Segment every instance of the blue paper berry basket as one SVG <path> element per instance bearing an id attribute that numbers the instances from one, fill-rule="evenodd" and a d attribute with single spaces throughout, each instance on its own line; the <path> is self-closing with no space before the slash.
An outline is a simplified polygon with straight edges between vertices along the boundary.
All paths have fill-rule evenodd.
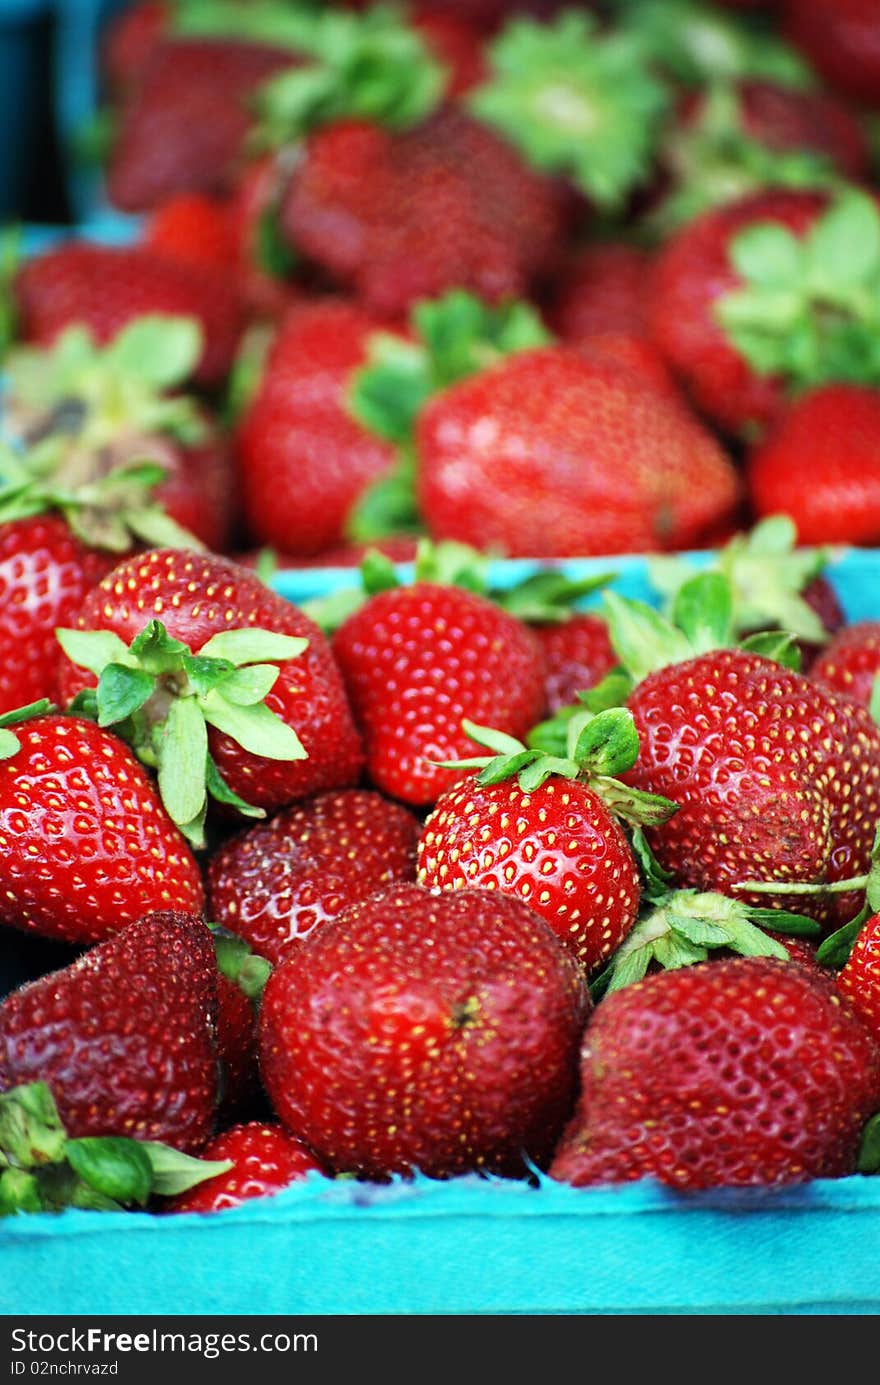
<path id="1" fill-rule="evenodd" d="M 616 1187 L 576 1189 L 544 1179 L 535 1185 L 469 1176 L 443 1182 L 419 1178 L 379 1187 L 312 1176 L 278 1196 L 212 1215 L 70 1212 L 21 1216 L 0 1222 L 0 1313 L 8 1315 L 435 1315 L 875 1315 L 880 1309 L 880 1177 L 856 1176 L 779 1189 L 747 1189 L 681 1194 L 649 1181 Z M 848 550 L 832 553 L 828 570 L 850 621 L 880 615 L 880 551 Z M 617 591 L 650 600 L 646 560 L 629 557 L 570 561 L 562 565 L 573 577 L 612 570 Z M 273 583 L 285 597 L 298 603 L 353 583 L 350 570 L 313 568 L 278 572 Z M 7 987 L 22 979 L 16 936 L 8 930 L 3 968 Z M 499 584 L 524 576 L 535 564 L 505 561 L 492 574 Z M 692 554 L 698 565 L 710 555 Z"/>

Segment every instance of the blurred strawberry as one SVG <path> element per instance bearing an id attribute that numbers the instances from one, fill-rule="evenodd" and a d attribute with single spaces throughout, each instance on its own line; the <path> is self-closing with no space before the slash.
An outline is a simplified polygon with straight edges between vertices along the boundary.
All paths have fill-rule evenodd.
<path id="1" fill-rule="evenodd" d="M 576 343 L 598 334 L 617 334 L 646 335 L 645 281 L 650 257 L 646 249 L 621 241 L 611 241 L 587 244 L 572 253 L 553 285 L 551 304 L 546 313 L 549 324 L 564 342 Z"/>
<path id="2" fill-rule="evenodd" d="M 283 321 L 265 359 L 260 385 L 237 427 L 236 442 L 247 531 L 252 543 L 273 546 L 288 554 L 314 555 L 345 541 L 348 516 L 364 490 L 390 470 L 395 460 L 392 446 L 368 432 L 349 414 L 345 396 L 354 372 L 366 360 L 368 339 L 382 324 L 359 308 L 337 300 L 325 300 L 293 309 Z"/>
<path id="3" fill-rule="evenodd" d="M 843 626 L 820 652 L 810 668 L 811 679 L 853 698 L 865 706 L 871 706 L 880 665 L 880 620 L 866 619 Z"/>
<path id="4" fill-rule="evenodd" d="M 125 212 L 143 212 L 156 208 L 169 197 L 182 192 L 220 193 L 228 190 L 243 155 L 243 145 L 253 118 L 248 103 L 261 83 L 272 74 L 292 65 L 296 60 L 289 49 L 214 37 L 164 36 L 151 46 L 136 84 L 121 109 L 107 169 L 107 195 L 114 206 Z"/>
<path id="5" fill-rule="evenodd" d="M 880 105 L 880 14 L 874 0 L 784 0 L 784 28 L 792 42 L 800 48 L 818 72 L 831 86 L 851 99 L 873 107 Z"/>
<path id="6" fill-rule="evenodd" d="M 197 265 L 206 265 L 227 271 L 235 266 L 237 259 L 237 246 L 228 202 L 201 192 L 175 194 L 161 203 L 149 217 L 144 234 L 144 243 L 170 258 Z"/>
<path id="7" fill-rule="evenodd" d="M 868 545 L 880 542 L 880 469 L 877 462 L 880 445 L 880 390 L 841 382 L 814 388 L 795 400 L 761 444 L 749 452 L 746 479 L 752 508 L 759 517 L 774 512 L 786 512 L 795 524 L 800 542 Z"/>
<path id="8" fill-rule="evenodd" d="M 23 340 L 48 347 L 65 328 L 73 324 L 87 327 L 101 344 L 110 341 L 132 318 L 155 314 L 195 318 L 202 330 L 202 352 L 193 371 L 193 381 L 206 386 L 221 385 L 232 364 L 242 325 L 235 287 L 219 270 L 176 262 L 143 245 L 118 247 L 86 242 L 71 241 L 30 258 L 17 273 L 12 288 Z"/>

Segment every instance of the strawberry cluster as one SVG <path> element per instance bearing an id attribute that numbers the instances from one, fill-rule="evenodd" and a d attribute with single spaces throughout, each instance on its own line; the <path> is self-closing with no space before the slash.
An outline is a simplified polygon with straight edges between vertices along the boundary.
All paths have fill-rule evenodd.
<path id="1" fill-rule="evenodd" d="M 0 1215 L 78 1207 L 212 1212 L 309 1177 L 375 1180 L 472 1174 L 583 1185 L 653 1179 L 677 1189 L 794 1183 L 880 1169 L 880 620 L 848 621 L 828 545 L 880 542 L 880 217 L 870 134 L 880 86 L 880 19 L 871 3 L 786 0 L 760 7 L 643 0 L 614 5 L 209 3 L 136 1 L 107 26 L 100 56 L 107 104 L 106 195 L 132 222 L 124 247 L 72 238 L 13 270 L 0 467 L 0 923 L 19 972 L 0 1008 Z M 287 601 L 276 571 L 324 565 L 347 570 L 325 599 Z M 651 602 L 625 595 L 615 562 L 644 555 Z M 600 557 L 588 579 L 566 559 Z"/>

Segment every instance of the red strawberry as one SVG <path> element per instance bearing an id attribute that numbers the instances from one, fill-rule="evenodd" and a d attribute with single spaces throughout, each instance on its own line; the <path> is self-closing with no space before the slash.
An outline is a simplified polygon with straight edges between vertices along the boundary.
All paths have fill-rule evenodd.
<path id="1" fill-rule="evenodd" d="M 61 515 L 43 515 L 0 524 L 0 715 L 45 697 L 55 699 L 58 653 L 55 628 L 69 624 L 79 611 L 86 593 L 115 565 L 116 555 L 105 554 L 78 541 Z"/>
<path id="2" fill-rule="evenodd" d="M 163 1210 L 173 1213 L 191 1212 L 212 1213 L 236 1206 L 255 1198 L 271 1196 L 314 1172 L 323 1173 L 323 1167 L 302 1142 L 286 1132 L 279 1124 L 253 1121 L 231 1127 L 213 1138 L 205 1147 L 202 1158 L 232 1161 L 232 1168 L 171 1199 Z"/>
<path id="3" fill-rule="evenodd" d="M 877 675 L 880 670 L 880 619 L 854 622 L 840 629 L 816 657 L 810 668 L 811 679 L 837 692 L 851 697 L 866 707 L 870 706 Z"/>
<path id="4" fill-rule="evenodd" d="M 307 279 L 295 253 L 282 241 L 278 224 L 279 207 L 295 161 L 295 152 L 282 149 L 276 154 L 268 154 L 252 160 L 242 170 L 228 200 L 229 229 L 236 247 L 236 272 L 239 296 L 249 319 L 276 321 L 301 301 L 303 294 L 301 282 Z"/>
<path id="5" fill-rule="evenodd" d="M 637 822 L 650 818 L 659 822 L 675 811 L 675 804 L 662 801 L 640 805 L 628 801 L 622 784 L 611 776 L 632 765 L 638 749 L 629 714 L 615 708 L 596 718 L 585 712 L 582 719 L 589 744 L 582 746 L 579 730 L 570 738 L 568 759 L 529 751 L 515 740 L 467 725 L 475 738 L 498 752 L 486 758 L 479 776 L 468 775 L 441 795 L 424 825 L 418 848 L 419 882 L 437 889 L 480 888 L 522 899 L 550 925 L 588 973 L 607 960 L 631 930 L 636 919 L 641 893 L 639 870 L 618 816 Z"/>
<path id="6" fill-rule="evenodd" d="M 478 890 L 434 894 L 413 884 L 378 893 L 346 910 L 314 934 L 296 955 L 276 968 L 267 985 L 261 1012 L 261 1066 L 266 1089 L 282 1122 L 310 1145 L 331 1170 L 377 1179 L 418 1169 L 435 1178 L 473 1170 L 521 1175 L 525 1158 L 540 1164 L 547 1158 L 572 1104 L 578 1040 L 589 1008 L 589 995 L 577 963 L 542 920 L 521 902 Z"/>
<path id="7" fill-rule="evenodd" d="M 419 503 L 432 539 L 451 539 L 516 557 L 558 557 L 700 546 L 732 518 L 740 496 L 735 469 L 714 438 L 678 404 L 642 384 L 632 372 L 597 355 L 586 357 L 559 346 L 518 353 L 436 395 L 424 408 L 417 422 Z"/>
<path id="8" fill-rule="evenodd" d="M 281 227 L 293 246 L 341 285 L 352 290 L 369 311 L 387 318 L 402 318 L 414 302 L 456 288 L 469 289 L 489 302 L 525 296 L 537 276 L 546 272 L 557 252 L 565 217 L 560 194 L 550 181 L 531 171 L 503 138 L 449 107 L 413 129 L 392 133 L 364 122 L 350 121 L 332 125 L 309 136 L 302 162 L 295 170 L 281 208 Z"/>
<path id="9" fill-rule="evenodd" d="M 370 790 L 350 789 L 324 794 L 279 812 L 268 823 L 258 824 L 221 845 L 209 860 L 206 875 L 210 916 L 229 931 L 245 939 L 256 952 L 274 964 L 297 952 L 309 934 L 361 897 L 396 882 L 415 880 L 415 850 L 420 828 L 419 820 L 401 805 L 389 802 Z"/>
<path id="10" fill-rule="evenodd" d="M 721 427 L 736 432 L 748 426 L 764 427 L 782 412 L 785 399 L 783 383 L 772 375 L 756 372 L 728 337 L 717 315 L 718 303 L 743 284 L 731 259 L 731 243 L 747 228 L 772 222 L 803 238 L 827 204 L 827 198 L 819 192 L 773 190 L 759 192 L 701 214 L 671 237 L 655 257 L 647 299 L 651 333 L 658 346 L 687 387 L 696 405 Z"/>
<path id="11" fill-rule="evenodd" d="M 101 37 L 100 56 L 101 73 L 115 97 L 136 85 L 147 62 L 169 19 L 168 5 L 160 0 L 135 0 L 137 1 L 109 17 Z"/>
<path id="12" fill-rule="evenodd" d="M 486 62 L 483 47 L 483 37 L 463 17 L 426 5 L 413 15 L 412 26 L 425 42 L 429 50 L 448 72 L 446 94 L 449 97 L 461 97 L 483 80 L 486 74 Z"/>
<path id="13" fill-rule="evenodd" d="M 15 278 L 13 290 L 23 339 L 48 347 L 63 329 L 76 322 L 88 327 L 100 343 L 109 341 L 132 319 L 149 313 L 194 318 L 201 324 L 205 344 L 193 379 L 208 386 L 220 384 L 231 366 L 241 330 L 240 310 L 233 285 L 218 271 L 181 264 L 140 245 L 122 247 L 73 241 L 36 255 L 24 264 Z"/>
<path id="14" fill-rule="evenodd" d="M 880 432 L 880 390 L 853 384 L 839 383 L 814 388 L 793 402 L 767 437 L 748 457 L 746 479 L 752 508 L 758 516 L 784 511 L 793 518 L 801 544 L 834 543 L 869 545 L 880 541 L 880 469 L 877 464 Z"/>
<path id="15" fill-rule="evenodd" d="M 39 715 L 4 732 L 0 770 L 0 845 L 5 853 L 5 883 L 0 918 L 5 925 L 74 943 L 93 943 L 146 913 L 167 908 L 200 913 L 204 900 L 199 869 L 186 843 L 165 812 L 154 785 L 125 744 L 112 733 L 78 717 Z"/>
<path id="16" fill-rule="evenodd" d="M 873 1036 L 880 1042 L 880 915 L 873 914 L 863 925 L 856 939 L 849 956 L 835 978 L 838 989 L 849 1001 Z"/>
<path id="17" fill-rule="evenodd" d="M 880 1048 L 856 1015 L 835 993 L 833 983 L 811 968 L 770 958 L 738 957 L 655 974 L 604 998 L 583 1034 L 580 1107 L 560 1142 L 550 1168 L 551 1177 L 577 1186 L 653 1177 L 674 1188 L 695 1189 L 723 1186 L 781 1185 L 854 1174 L 861 1130 L 880 1102 Z"/>
<path id="18" fill-rule="evenodd" d="M 861 875 L 868 867 L 875 828 L 880 816 L 880 732 L 862 707 L 759 655 L 742 650 L 722 649 L 660 668 L 644 677 L 627 699 L 640 738 L 640 758 L 626 779 L 635 787 L 673 799 L 682 806 L 672 820 L 647 833 L 659 861 L 680 883 L 730 894 L 735 883 L 759 879 L 779 888 L 789 882 L 825 884 Z M 799 896 L 792 907 L 827 924 L 853 917 L 861 904 L 857 894 L 829 895 Z"/>
<path id="19" fill-rule="evenodd" d="M 68 1133 L 75 1137 L 113 1134 L 166 1142 L 186 1152 L 200 1150 L 212 1131 L 217 1091 L 215 1043 L 216 1007 L 216 974 L 211 934 L 200 917 L 186 912 L 160 911 L 135 920 L 65 968 L 26 984 L 0 1003 L 0 1089 L 41 1080 L 49 1085 Z"/>
<path id="20" fill-rule="evenodd" d="M 607 623 L 601 616 L 589 611 L 573 613 L 567 620 L 533 627 L 543 649 L 545 665 L 545 683 L 548 711 L 553 712 L 575 702 L 577 693 L 592 688 L 617 664 L 618 660 L 609 638 Z"/>
<path id="21" fill-rule="evenodd" d="M 419 581 L 375 594 L 343 622 L 331 641 L 353 709 L 364 737 L 369 779 L 383 793 L 412 805 L 430 805 L 457 776 L 431 762 L 461 759 L 473 745 L 461 726 L 463 717 L 520 737 L 544 711 L 543 663 L 538 642 L 526 626 L 482 595 L 442 583 Z"/>
<path id="22" fill-rule="evenodd" d="M 168 691 L 207 696 L 208 752 L 227 787 L 256 809 L 271 810 L 324 789 L 356 783 L 362 767 L 362 751 L 338 668 L 321 630 L 296 607 L 266 587 L 255 574 L 227 559 L 183 550 L 157 549 L 120 563 L 85 601 L 65 647 L 89 662 L 82 667 L 63 657 L 59 682 L 66 701 L 98 681 L 90 666 L 92 645 L 81 632 L 98 632 L 97 643 L 103 651 L 109 631 L 128 646 L 155 620 L 161 628 L 146 634 L 148 666 L 154 680 L 150 694 L 159 698 L 135 733 L 135 743 L 151 764 L 162 754 L 153 733 L 168 710 Z M 270 669 L 277 660 L 278 673 L 259 705 L 257 738 L 252 744 L 264 745 L 262 727 L 271 720 L 273 745 L 247 750 L 238 739 L 241 709 L 255 708 L 252 695 L 242 704 L 237 691 L 218 709 L 222 686 L 188 685 L 187 660 L 192 653 L 224 661 L 242 638 L 236 631 L 252 631 L 262 648 L 268 636 L 270 651 L 277 645 L 281 653 L 255 654 L 254 668 Z M 294 728 L 306 757 L 292 758 L 288 746 Z M 253 663 L 248 649 L 237 667 Z M 283 655 L 303 640 L 306 648 Z M 283 738 L 275 741 L 279 723 Z M 213 638 L 220 642 L 204 649 Z"/>
<path id="23" fill-rule="evenodd" d="M 873 0 L 786 0 L 785 25 L 788 36 L 805 54 L 818 73 L 832 86 L 853 100 L 873 106 L 880 104 L 880 15 Z"/>
<path id="24" fill-rule="evenodd" d="M 563 341 L 576 344 L 597 334 L 622 333 L 636 336 L 646 334 L 645 282 L 650 258 L 649 253 L 640 247 L 621 241 L 604 241 L 588 244 L 574 252 L 553 286 L 552 303 L 547 314 L 550 325 Z"/>
<path id="25" fill-rule="evenodd" d="M 159 204 L 149 219 L 144 234 L 145 243 L 167 257 L 198 265 L 205 265 L 228 271 L 237 264 L 237 246 L 230 207 L 227 201 L 201 193 L 178 193 Z"/>
<path id="26" fill-rule="evenodd" d="M 107 171 L 107 193 L 113 205 L 126 212 L 142 212 L 154 209 L 171 196 L 183 192 L 223 193 L 231 186 L 252 118 L 249 102 L 263 80 L 296 62 L 289 50 L 224 38 L 175 36 L 162 38 L 152 46 L 135 87 L 124 103 Z"/>
<path id="27" fill-rule="evenodd" d="M 848 107 L 828 93 L 820 90 L 801 90 L 768 81 L 751 80 L 742 82 L 738 88 L 744 128 L 747 134 L 772 150 L 782 152 L 808 150 L 824 156 L 842 176 L 856 181 L 867 176 L 870 166 L 870 143 L 865 129 Z"/>
<path id="28" fill-rule="evenodd" d="M 287 553 L 310 556 L 344 542 L 348 515 L 361 493 L 394 465 L 394 451 L 388 442 L 371 435 L 346 409 L 346 392 L 353 373 L 366 360 L 368 339 L 381 323 L 355 307 L 334 299 L 294 309 L 285 319 L 266 358 L 261 384 L 238 426 L 237 443 L 246 524 L 253 543 L 271 545 Z"/>

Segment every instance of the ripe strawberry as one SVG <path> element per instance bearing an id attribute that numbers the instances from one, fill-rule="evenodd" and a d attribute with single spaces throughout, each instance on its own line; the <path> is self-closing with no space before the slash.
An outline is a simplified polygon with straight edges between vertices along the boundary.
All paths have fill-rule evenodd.
<path id="1" fill-rule="evenodd" d="M 55 699 L 58 653 L 55 629 L 71 622 L 79 610 L 86 594 L 116 564 L 116 556 L 95 549 L 79 541 L 61 515 L 49 514 L 0 523 L 0 715 L 45 697 Z"/>
<path id="2" fill-rule="evenodd" d="M 339 664 L 356 720 L 364 736 L 367 773 L 373 785 L 387 795 L 413 805 L 430 805 L 457 775 L 433 762 L 461 759 L 474 745 L 461 726 L 463 718 L 521 737 L 544 711 L 543 665 L 538 641 L 525 625 L 480 594 L 442 583 L 417 581 L 410 585 L 377 592 L 343 622 L 332 638 L 332 649 Z"/>
<path id="3" fill-rule="evenodd" d="M 378 1179 L 418 1169 L 435 1178 L 474 1170 L 522 1175 L 526 1158 L 540 1164 L 547 1159 L 573 1101 L 578 1041 L 589 1007 L 589 995 L 577 962 L 542 921 L 523 903 L 483 891 L 435 892 L 403 884 L 355 904 L 317 931 L 292 958 L 277 967 L 268 981 L 262 1005 L 260 1046 L 262 1077 L 279 1119 L 313 1149 L 330 1170 Z"/>
<path id="4" fill-rule="evenodd" d="M 629 713 L 613 708 L 595 717 L 587 711 L 571 722 L 565 758 L 531 750 L 514 739 L 464 723 L 472 738 L 494 750 L 496 755 L 464 762 L 482 772 L 464 777 L 441 795 L 427 819 L 418 844 L 418 879 L 421 884 L 440 889 L 481 888 L 523 899 L 550 925 L 589 973 L 607 960 L 631 930 L 636 919 L 641 893 L 638 867 L 619 819 L 660 822 L 676 811 L 672 802 L 630 798 L 616 776 L 633 765 L 638 749 Z"/>
<path id="5" fill-rule="evenodd" d="M 567 620 L 532 627 L 543 649 L 545 668 L 546 705 L 551 713 L 575 702 L 577 693 L 592 688 L 619 662 L 609 639 L 607 623 L 601 616 L 591 611 L 574 612 Z"/>
<path id="6" fill-rule="evenodd" d="M 271 967 L 263 958 L 256 956 L 241 938 L 230 935 L 212 922 L 212 929 L 218 969 L 217 978 L 218 997 L 217 1050 L 220 1075 L 218 1118 L 223 1125 L 242 1118 L 257 1106 L 262 1094 L 257 1055 L 257 1030 L 260 999 Z"/>
<path id="7" fill-rule="evenodd" d="M 656 974 L 624 988 L 600 1002 L 583 1036 L 580 1104 L 559 1145 L 550 1168 L 551 1177 L 577 1186 L 653 1177 L 677 1189 L 788 1184 L 854 1174 L 861 1130 L 880 1102 L 880 1046 L 826 978 L 811 968 L 770 958 L 738 957 Z"/>
<path id="8" fill-rule="evenodd" d="M 193 536 L 213 549 L 224 548 L 231 539 L 236 479 L 230 450 L 218 422 L 206 406 L 185 390 L 202 352 L 202 333 L 195 319 L 149 314 L 131 319 L 102 346 L 87 328 L 76 323 L 64 329 L 50 347 L 15 347 L 6 357 L 5 419 L 10 436 L 36 445 L 9 479 L 30 484 L 23 496 L 7 498 L 0 511 L 4 519 L 37 510 L 37 499 L 60 508 L 81 540 L 122 553 L 141 543 L 192 542 Z M 176 530 L 164 523 L 163 514 L 176 522 Z M 2 469 L 11 470 L 14 457 Z"/>
<path id="9" fill-rule="evenodd" d="M 469 289 L 490 303 L 526 295 L 531 285 L 553 262 L 566 222 L 564 200 L 552 182 L 531 171 L 505 140 L 449 106 L 414 128 L 397 132 L 361 121 L 338 122 L 308 136 L 302 162 L 295 168 L 280 210 L 280 227 L 292 246 L 339 285 L 350 290 L 369 312 L 389 319 L 402 318 L 416 300 L 433 297 L 454 288 Z"/>
<path id="10" fill-rule="evenodd" d="M 213 1213 L 237 1206 L 252 1199 L 274 1195 L 312 1172 L 324 1173 L 321 1164 L 302 1142 L 286 1132 L 278 1123 L 251 1121 L 226 1129 L 209 1141 L 203 1152 L 203 1158 L 232 1161 L 232 1168 L 171 1199 L 163 1209 L 171 1213 L 195 1212 Z"/>
<path id="11" fill-rule="evenodd" d="M 880 670 L 880 620 L 864 620 L 848 624 L 839 630 L 817 656 L 810 668 L 810 678 L 824 686 L 851 697 L 866 707 L 870 707 L 877 675 Z"/>
<path id="12" fill-rule="evenodd" d="M 807 150 L 825 157 L 839 174 L 854 181 L 866 178 L 870 168 L 870 142 L 863 126 L 847 106 L 823 90 L 800 90 L 771 81 L 749 80 L 739 84 L 738 91 L 744 128 L 747 135 L 774 151 L 785 153 Z"/>
<path id="13" fill-rule="evenodd" d="M 880 1042 L 880 915 L 873 914 L 864 923 L 855 941 L 849 956 L 835 978 L 838 989 L 849 1001 L 873 1036 Z"/>
<path id="14" fill-rule="evenodd" d="M 518 353 L 436 395 L 423 409 L 416 424 L 419 505 L 432 538 L 455 540 L 515 557 L 554 557 L 684 548 L 705 543 L 732 518 L 739 500 L 739 482 L 734 468 L 714 438 L 678 404 L 642 384 L 632 372 L 597 355 L 589 357 L 559 346 Z M 494 479 L 503 473 L 505 480 L 500 490 Z"/>
<path id="15" fill-rule="evenodd" d="M 787 0 L 784 14 L 785 28 L 790 40 L 801 49 L 819 74 L 834 88 L 852 100 L 876 107 L 880 102 L 880 16 L 872 0 Z"/>
<path id="16" fill-rule="evenodd" d="M 158 205 L 148 220 L 143 237 L 145 243 L 161 254 L 188 264 L 203 265 L 228 271 L 237 264 L 237 245 L 230 206 L 226 201 L 200 192 L 175 194 Z"/>
<path id="17" fill-rule="evenodd" d="M 461 97 L 480 83 L 486 77 L 486 61 L 483 46 L 483 37 L 465 18 L 428 4 L 417 8 L 412 17 L 413 27 L 425 42 L 429 50 L 445 69 L 448 75 L 445 91 L 448 98 Z"/>
<path id="18" fill-rule="evenodd" d="M 367 789 L 346 789 L 319 795 L 302 804 L 293 805 L 222 844 L 207 862 L 206 879 L 210 914 L 220 925 L 247 941 L 256 953 L 275 964 L 296 953 L 309 935 L 362 896 L 400 881 L 414 881 L 419 821 L 410 811 Z"/>
<path id="19" fill-rule="evenodd" d="M 777 891 L 790 882 L 827 884 L 863 874 L 869 863 L 873 836 L 880 814 L 880 732 L 862 707 L 761 656 L 744 650 L 718 649 L 656 669 L 641 680 L 627 699 L 640 738 L 640 757 L 627 779 L 634 787 L 671 798 L 681 806 L 673 819 L 646 834 L 661 865 L 681 883 L 728 893 L 745 880 L 769 882 Z M 853 893 L 798 895 L 795 908 L 827 925 L 854 917 L 862 901 Z M 739 891 L 737 897 L 754 901 L 752 893 Z M 773 902 L 783 905 L 781 892 Z"/>
<path id="20" fill-rule="evenodd" d="M 155 549 L 120 563 L 84 602 L 74 628 L 64 633 L 59 680 L 65 701 L 96 684 L 102 699 L 99 672 L 109 665 L 113 686 L 108 688 L 105 715 L 121 721 L 133 715 L 132 741 L 148 763 L 159 764 L 160 782 L 180 769 L 194 772 L 174 788 L 193 810 L 195 840 L 200 841 L 205 804 L 204 766 L 207 754 L 226 787 L 218 796 L 241 807 L 269 811 L 324 789 L 351 785 L 359 779 L 363 754 L 337 666 L 323 632 L 297 608 L 266 587 L 255 574 L 225 558 L 181 550 Z M 130 671 L 125 693 L 119 700 L 119 657 L 133 640 L 144 663 Z M 208 735 L 189 766 L 183 752 L 194 730 L 201 736 Z M 169 694 L 186 704 L 169 732 Z M 227 697 L 222 684 L 228 675 L 234 678 Z M 191 821 L 183 814 L 174 818 L 185 828 Z M 178 718 L 185 714 L 187 734 Z"/>
<path id="21" fill-rule="evenodd" d="M 783 383 L 772 375 L 756 372 L 726 334 L 717 316 L 718 303 L 743 284 L 731 257 L 731 245 L 744 229 L 772 222 L 803 238 L 828 202 L 824 194 L 805 191 L 775 190 L 758 192 L 700 214 L 671 237 L 655 256 L 646 298 L 651 333 L 659 348 L 683 381 L 697 407 L 722 428 L 736 433 L 747 427 L 764 427 L 782 412 L 784 401 Z"/>
<path id="22" fill-rule="evenodd" d="M 249 103 L 262 81 L 297 61 L 288 49 L 215 37 L 164 36 L 152 46 L 133 90 L 129 92 L 119 114 L 119 126 L 107 168 L 107 193 L 112 204 L 124 212 L 145 212 L 156 208 L 168 198 L 182 192 L 222 193 L 230 188 L 252 119 Z"/>
<path id="23" fill-rule="evenodd" d="M 854 384 L 838 383 L 813 388 L 792 403 L 769 434 L 748 456 L 746 478 L 751 505 L 757 516 L 783 511 L 793 518 L 801 544 L 826 543 L 869 545 L 880 541 L 880 481 L 877 464 L 877 439 L 880 428 L 880 390 Z M 797 486 L 792 485 L 792 476 L 797 475 Z"/>
<path id="24" fill-rule="evenodd" d="M 292 310 L 279 329 L 266 360 L 260 385 L 238 425 L 236 440 L 246 526 L 253 543 L 271 545 L 291 555 L 312 556 L 344 541 L 349 513 L 364 490 L 393 467 L 394 454 L 390 444 L 365 430 L 346 408 L 346 393 L 353 373 L 366 359 L 368 338 L 381 324 L 359 308 L 340 301 L 327 300 Z"/>
<path id="25" fill-rule="evenodd" d="M 0 1089 L 39 1080 L 48 1083 L 67 1131 L 75 1137 L 113 1134 L 164 1141 L 188 1153 L 199 1150 L 212 1132 L 217 1092 L 216 1042 L 216 971 L 210 932 L 197 914 L 164 910 L 136 919 L 66 967 L 20 987 L 0 1004 Z"/>
<path id="26" fill-rule="evenodd" d="M 20 267 L 12 287 L 23 340 L 48 347 L 64 329 L 74 323 L 86 325 L 100 343 L 108 342 L 132 319 L 149 313 L 197 319 L 203 332 L 203 350 L 192 378 L 204 386 L 220 385 L 232 364 L 242 325 L 234 286 L 220 272 L 172 261 L 144 245 L 118 246 L 72 241 L 33 256 Z"/>
<path id="27" fill-rule="evenodd" d="M 651 255 L 644 248 L 614 240 L 589 243 L 573 252 L 553 285 L 551 301 L 547 315 L 550 326 L 564 342 L 576 344 L 596 335 L 624 333 L 635 336 L 646 335 L 645 282 Z"/>
<path id="28" fill-rule="evenodd" d="M 117 98 L 136 85 L 147 61 L 169 20 L 168 5 L 161 0 L 137 0 L 132 4 L 108 17 L 101 36 L 100 51 L 100 70 L 113 97 Z"/>
<path id="29" fill-rule="evenodd" d="M 200 913 L 204 901 L 199 869 L 186 843 L 166 813 L 154 785 L 125 744 L 110 732 L 78 717 L 43 714 L 15 725 L 13 732 L 6 718 L 0 751 L 0 842 L 5 858 L 5 887 L 0 905 L 0 922 L 16 928 L 73 943 L 93 943 L 150 911 L 174 909 Z"/>

